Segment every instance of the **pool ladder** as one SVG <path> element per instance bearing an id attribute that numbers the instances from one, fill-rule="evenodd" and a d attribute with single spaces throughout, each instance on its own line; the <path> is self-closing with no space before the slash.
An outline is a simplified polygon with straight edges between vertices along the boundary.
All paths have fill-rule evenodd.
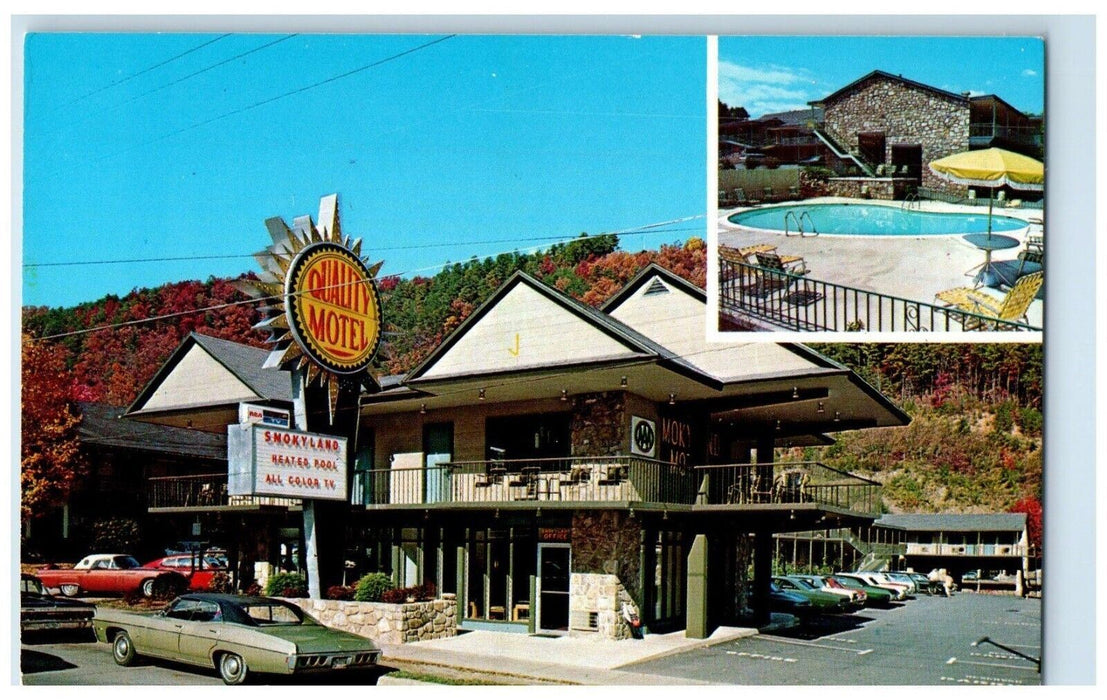
<path id="1" fill-rule="evenodd" d="M 796 229 L 795 233 L 802 237 L 806 237 L 807 235 L 818 236 L 818 232 L 813 220 L 808 211 L 804 210 L 797 215 L 795 211 L 790 210 L 785 214 L 784 223 L 786 236 L 793 235 L 789 223 L 794 223 Z M 809 230 L 804 228 L 804 221 L 810 226 Z"/>
<path id="2" fill-rule="evenodd" d="M 906 210 L 912 209 L 921 210 L 921 199 L 916 191 L 908 194 L 904 199 L 901 205 L 901 209 Z"/>

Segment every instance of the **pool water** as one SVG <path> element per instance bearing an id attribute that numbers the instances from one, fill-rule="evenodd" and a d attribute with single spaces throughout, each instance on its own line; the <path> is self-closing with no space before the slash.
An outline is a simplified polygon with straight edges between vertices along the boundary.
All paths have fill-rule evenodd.
<path id="1" fill-rule="evenodd" d="M 798 232 L 797 221 L 803 213 L 803 228 L 806 233 L 878 236 L 907 236 L 964 234 L 988 231 L 988 213 L 962 213 L 928 212 L 892 206 L 838 203 L 828 204 L 794 205 L 758 208 L 730 215 L 728 222 L 752 228 L 782 231 Z M 990 229 L 994 232 L 1014 231 L 1027 227 L 1026 221 L 1006 216 L 992 216 Z"/>

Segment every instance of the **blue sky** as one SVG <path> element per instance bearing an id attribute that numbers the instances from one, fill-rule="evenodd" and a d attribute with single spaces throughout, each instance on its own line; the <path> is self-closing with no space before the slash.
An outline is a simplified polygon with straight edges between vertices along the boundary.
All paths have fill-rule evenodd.
<path id="1" fill-rule="evenodd" d="M 703 37 L 455 37 L 427 46 L 443 35 L 33 34 L 26 41 L 24 95 L 23 304 L 63 306 L 176 280 L 231 276 L 258 269 L 250 254 L 269 244 L 264 219 L 317 214 L 320 197 L 337 191 L 344 233 L 363 238 L 367 257 L 386 262 L 381 274 L 432 274 L 442 263 L 553 243 L 553 239 L 618 230 L 705 214 L 706 44 Z M 705 234 L 703 218 L 650 233 L 621 236 L 624 249 L 637 250 Z M 197 259 L 95 264 L 106 261 L 182 258 Z"/>
<path id="2" fill-rule="evenodd" d="M 731 106 L 744 106 L 753 118 L 772 112 L 806 108 L 808 101 L 819 99 L 876 69 L 957 93 L 996 94 L 1024 112 L 1042 113 L 1044 101 L 1044 41 L 1030 37 L 904 37 L 900 36 L 840 37 L 753 36 L 719 38 L 719 99 Z"/>

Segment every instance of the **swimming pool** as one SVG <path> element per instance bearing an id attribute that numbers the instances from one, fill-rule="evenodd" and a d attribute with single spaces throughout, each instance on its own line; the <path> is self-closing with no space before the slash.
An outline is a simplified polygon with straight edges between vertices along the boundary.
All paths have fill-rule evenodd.
<path id="1" fill-rule="evenodd" d="M 814 231 L 821 235 L 906 236 L 963 234 L 988 231 L 988 213 L 966 213 L 929 212 L 902 208 L 896 205 L 888 206 L 868 204 L 829 203 L 822 204 L 776 206 L 753 209 L 731 215 L 727 221 L 746 227 L 780 231 L 798 232 L 798 222 L 802 219 L 804 231 L 809 234 Z M 1028 226 L 1025 221 L 1009 216 L 992 216 L 992 232 L 1014 231 Z"/>

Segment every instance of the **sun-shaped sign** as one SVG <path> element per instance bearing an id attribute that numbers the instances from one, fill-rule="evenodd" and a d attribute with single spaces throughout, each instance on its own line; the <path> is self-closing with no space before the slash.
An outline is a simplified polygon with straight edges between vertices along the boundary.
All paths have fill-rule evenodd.
<path id="1" fill-rule="evenodd" d="M 307 385 L 318 383 L 328 390 L 332 420 L 340 389 L 356 389 L 373 382 L 367 371 L 381 342 L 381 304 L 374 278 L 383 263 L 367 264 L 360 254 L 361 241 L 343 236 L 340 230 L 336 194 L 321 199 L 318 227 L 309 217 L 298 217 L 290 229 L 279 216 L 265 221 L 274 245 L 255 255 L 263 270 L 257 281 L 246 281 L 238 285 L 247 293 L 270 300 L 272 304 L 262 309 L 267 318 L 256 326 L 269 330 L 274 349 L 265 366 L 304 371 Z"/>

